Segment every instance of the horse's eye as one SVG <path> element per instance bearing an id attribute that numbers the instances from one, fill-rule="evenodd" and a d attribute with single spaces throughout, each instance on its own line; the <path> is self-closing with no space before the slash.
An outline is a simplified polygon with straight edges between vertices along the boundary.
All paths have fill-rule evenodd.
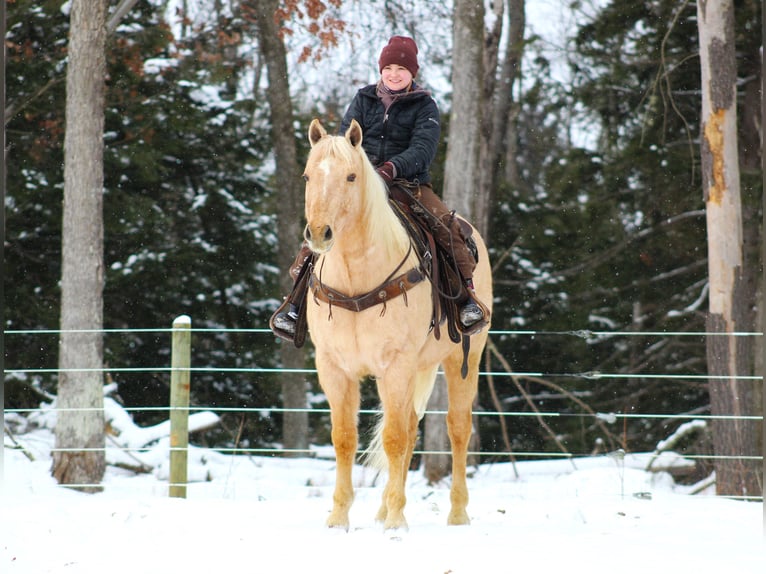
<path id="1" fill-rule="evenodd" d="M 350 182 L 354 182 L 356 178 L 356 174 L 354 173 L 352 173 L 347 176 L 347 181 Z"/>
<path id="2" fill-rule="evenodd" d="M 309 180 L 309 176 L 308 175 L 304 173 L 302 176 L 303 180 L 307 182 Z"/>

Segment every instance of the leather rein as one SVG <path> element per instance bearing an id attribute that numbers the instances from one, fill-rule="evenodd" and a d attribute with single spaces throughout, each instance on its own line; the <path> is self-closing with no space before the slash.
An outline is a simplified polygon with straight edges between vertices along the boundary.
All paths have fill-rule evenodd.
<path id="1" fill-rule="evenodd" d="M 321 264 L 318 275 L 312 270 L 309 279 L 309 287 L 316 301 L 322 301 L 329 304 L 331 318 L 333 305 L 355 312 L 360 312 L 376 305 L 383 304 L 380 316 L 384 316 L 386 309 L 386 302 L 402 295 L 407 306 L 407 291 L 427 278 L 421 266 L 414 267 L 409 270 L 394 277 L 397 272 L 402 268 L 409 257 L 413 248 L 411 241 L 408 250 L 400 263 L 380 285 L 365 293 L 355 296 L 350 296 L 324 284 L 321 279 L 324 259 Z"/>

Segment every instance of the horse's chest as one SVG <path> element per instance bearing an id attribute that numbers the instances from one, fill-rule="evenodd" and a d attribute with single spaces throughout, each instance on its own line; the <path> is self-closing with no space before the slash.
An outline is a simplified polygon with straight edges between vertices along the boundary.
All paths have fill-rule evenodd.
<path id="1" fill-rule="evenodd" d="M 398 309 L 388 308 L 381 316 L 382 305 L 360 313 L 354 313 L 344 310 L 333 309 L 332 317 L 328 319 L 329 309 L 314 309 L 315 315 L 310 323 L 313 342 L 318 352 L 333 355 L 346 371 L 376 376 L 388 369 L 391 364 L 407 355 L 416 354 L 421 344 L 415 341 L 403 321 L 403 317 Z M 425 332 L 415 339 L 424 339 Z"/>

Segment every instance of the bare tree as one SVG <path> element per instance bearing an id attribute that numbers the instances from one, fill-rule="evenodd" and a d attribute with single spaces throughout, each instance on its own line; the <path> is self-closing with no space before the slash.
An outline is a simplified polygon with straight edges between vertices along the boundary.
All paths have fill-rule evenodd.
<path id="1" fill-rule="evenodd" d="M 488 214 L 476 186 L 476 176 L 480 164 L 481 130 L 484 121 L 485 99 L 480 95 L 485 93 L 485 76 L 494 72 L 485 69 L 484 54 L 485 28 L 484 29 L 484 4 L 467 0 L 456 0 L 454 7 L 452 80 L 453 96 L 450 121 L 450 135 L 446 158 L 444 200 L 447 204 L 469 219 L 477 228 L 482 235 L 486 235 Z"/>
<path id="2" fill-rule="evenodd" d="M 496 186 L 497 175 L 494 168 L 504 167 L 504 179 L 515 188 L 521 187 L 521 182 L 516 155 L 518 151 L 518 133 L 516 120 L 520 111 L 520 104 L 514 93 L 521 80 L 521 66 L 525 43 L 524 38 L 526 22 L 525 0 L 508 0 L 509 24 L 505 50 L 505 57 L 500 67 L 500 73 L 497 87 L 493 92 L 494 101 L 493 110 L 492 133 L 488 154 L 491 162 L 489 171 L 493 176 L 489 192 L 491 199 L 493 190 Z"/>
<path id="3" fill-rule="evenodd" d="M 456 0 L 454 5 L 452 82 L 453 88 L 453 99 L 450 124 L 450 135 L 446 156 L 444 200 L 446 204 L 467 218 L 485 235 L 488 221 L 488 205 L 480 196 L 475 175 L 480 165 L 481 129 L 483 119 L 484 101 L 476 95 L 484 93 L 484 4 L 470 0 Z M 427 452 L 449 450 L 444 414 L 428 414 L 425 418 L 424 445 Z M 435 482 L 448 475 L 450 467 L 450 458 L 448 454 L 425 454 L 424 472 L 429 481 Z M 447 406 L 446 382 L 443 377 L 439 375 L 427 409 L 446 412 Z"/>
<path id="4" fill-rule="evenodd" d="M 279 182 L 278 219 L 278 255 L 279 267 L 283 270 L 282 289 L 286 294 L 292 287 L 292 281 L 287 272 L 300 246 L 303 197 L 303 191 L 293 126 L 292 102 L 290 96 L 286 52 L 284 44 L 280 36 L 280 23 L 275 20 L 279 4 L 278 0 L 258 0 L 249 3 L 257 17 L 260 52 L 267 67 L 268 85 L 267 92 L 270 110 L 272 139 Z M 286 449 L 305 449 L 308 445 L 308 414 L 304 411 L 288 412 L 283 417 L 283 444 Z M 286 373 L 282 377 L 282 395 L 284 407 L 303 409 L 307 406 L 307 384 L 303 375 Z M 290 344 L 281 344 L 281 359 L 286 368 L 301 368 L 305 366 L 305 354 L 303 348 L 299 349 Z"/>
<path id="5" fill-rule="evenodd" d="M 6 171 L 8 152 L 6 145 L 6 127 L 7 115 L 0 127 L 0 142 L 3 152 L 3 158 L 0 164 L 0 198 L 5 207 L 5 190 L 7 182 Z M 0 216 L 0 237 L 3 240 L 0 249 L 5 263 L 4 243 L 5 245 L 5 210 Z M 3 36 L 6 37 L 6 5 L 4 2 L 0 8 L 0 25 L 3 31 Z M 6 101 L 5 81 L 0 81 L 0 104 L 5 111 Z M 5 79 L 5 73 L 7 50 L 6 44 L 4 42 L 0 69 Z M 4 279 L 0 286 L 0 299 L 5 302 L 4 284 Z M 4 352 L 0 358 L 0 372 L 4 372 Z M 0 313 L 0 319 L 5 327 L 5 306 Z M 3 388 L 0 388 L 0 397 L 5 405 Z M 0 333 L 0 343 L 4 349 L 3 335 Z"/>
<path id="6" fill-rule="evenodd" d="M 53 455 L 52 475 L 62 484 L 99 485 L 105 469 L 103 399 L 102 379 L 103 353 L 102 328 L 103 322 L 103 160 L 104 99 L 106 66 L 105 51 L 107 0 L 74 0 L 71 5 L 67 79 L 65 148 L 64 159 L 64 197 L 62 241 L 61 322 L 58 397 L 58 415 L 56 427 L 56 450 Z M 87 486 L 83 490 L 98 490 L 99 486 Z"/>
<path id="7" fill-rule="evenodd" d="M 706 0 L 697 3 L 702 86 L 702 126 L 701 151 L 704 191 L 707 216 L 710 295 L 709 300 L 708 331 L 715 334 L 707 338 L 708 372 L 714 377 L 709 384 L 712 414 L 746 418 L 762 414 L 762 383 L 737 378 L 754 373 L 754 346 L 751 338 L 738 336 L 736 332 L 749 332 L 755 329 L 755 313 L 753 281 L 749 281 L 744 248 L 736 117 L 737 75 L 735 54 L 734 9 L 732 0 Z M 713 439 L 716 456 L 716 476 L 718 494 L 759 496 L 762 491 L 762 462 L 741 457 L 760 455 L 763 451 L 762 421 L 744 418 L 714 420 Z"/>

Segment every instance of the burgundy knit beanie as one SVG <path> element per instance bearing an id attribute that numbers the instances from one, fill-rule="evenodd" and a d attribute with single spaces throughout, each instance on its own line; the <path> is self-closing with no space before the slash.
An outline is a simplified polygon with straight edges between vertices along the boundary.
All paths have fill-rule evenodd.
<path id="1" fill-rule="evenodd" d="M 414 78 L 419 68 L 417 58 L 418 49 L 416 43 L 412 38 L 401 36 L 393 36 L 382 50 L 379 59 L 379 69 L 382 73 L 383 68 L 392 64 L 397 64 L 407 69 Z"/>

